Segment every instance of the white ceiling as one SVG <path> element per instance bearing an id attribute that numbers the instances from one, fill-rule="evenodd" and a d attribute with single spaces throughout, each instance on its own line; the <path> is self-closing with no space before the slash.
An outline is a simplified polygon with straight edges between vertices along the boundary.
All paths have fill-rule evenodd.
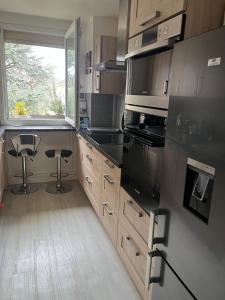
<path id="1" fill-rule="evenodd" d="M 55 18 L 73 20 L 77 17 L 82 16 L 115 16 L 118 14 L 118 10 L 119 0 L 0 0 L 0 11 L 4 11 L 39 16 Z"/>

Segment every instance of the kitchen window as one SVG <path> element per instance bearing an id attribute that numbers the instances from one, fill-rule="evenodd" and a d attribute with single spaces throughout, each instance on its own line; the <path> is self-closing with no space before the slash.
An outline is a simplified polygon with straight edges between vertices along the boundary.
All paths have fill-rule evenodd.
<path id="1" fill-rule="evenodd" d="M 8 115 L 9 119 L 63 119 L 65 114 L 65 50 L 57 48 L 24 44 L 5 42 L 5 64 L 7 88 L 7 99 Z"/>
<path id="2" fill-rule="evenodd" d="M 78 62 L 80 24 L 78 18 L 70 27 L 64 37 L 61 32 L 57 35 L 52 35 L 41 33 L 24 32 L 5 30 L 0 30 L 0 56 L 1 78 L 0 101 L 1 107 L 0 114 L 1 122 L 7 125 L 61 125 L 70 124 L 75 126 L 79 126 L 79 95 L 78 72 L 79 67 Z"/>

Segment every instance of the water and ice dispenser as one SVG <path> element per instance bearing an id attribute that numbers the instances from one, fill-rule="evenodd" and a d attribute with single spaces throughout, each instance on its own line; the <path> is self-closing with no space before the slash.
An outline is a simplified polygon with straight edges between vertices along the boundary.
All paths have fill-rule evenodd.
<path id="1" fill-rule="evenodd" d="M 211 202 L 213 186 L 215 174 L 215 168 L 192 159 L 188 157 L 187 166 L 186 181 L 185 185 L 184 202 L 184 207 L 186 208 L 202 220 L 207 223 L 209 218 Z"/>

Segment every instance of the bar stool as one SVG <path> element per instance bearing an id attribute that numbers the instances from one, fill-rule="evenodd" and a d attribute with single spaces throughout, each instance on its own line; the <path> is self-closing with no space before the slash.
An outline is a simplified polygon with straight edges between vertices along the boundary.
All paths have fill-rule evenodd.
<path id="1" fill-rule="evenodd" d="M 64 149 L 58 150 L 50 149 L 52 150 L 47 150 L 45 153 L 48 158 L 56 158 L 57 164 L 57 171 L 56 175 L 57 179 L 56 183 L 52 183 L 47 186 L 46 191 L 51 194 L 66 193 L 71 191 L 72 190 L 72 186 L 67 183 L 63 182 L 62 184 L 62 174 L 61 161 L 63 158 L 65 162 L 68 163 L 67 157 L 68 158 L 72 155 L 72 151 L 70 150 Z"/>
<path id="2" fill-rule="evenodd" d="M 8 150 L 8 154 L 12 156 L 17 158 L 21 157 L 22 161 L 22 185 L 18 184 L 14 185 L 10 189 L 12 193 L 17 194 L 29 194 L 34 192 L 37 191 L 38 187 L 36 184 L 28 184 L 28 183 L 27 179 L 29 175 L 27 171 L 27 158 L 29 158 L 32 162 L 36 155 L 38 146 L 40 143 L 41 139 L 38 135 L 34 134 L 19 134 L 11 139 L 11 140 L 13 147 L 13 149 Z"/>

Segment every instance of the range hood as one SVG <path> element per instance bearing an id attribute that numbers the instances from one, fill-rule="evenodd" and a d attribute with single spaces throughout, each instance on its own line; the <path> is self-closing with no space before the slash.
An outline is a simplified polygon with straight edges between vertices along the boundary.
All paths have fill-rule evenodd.
<path id="1" fill-rule="evenodd" d="M 126 63 L 125 56 L 127 52 L 128 46 L 128 38 L 129 22 L 129 18 L 130 0 L 120 0 L 119 9 L 118 29 L 117 42 L 117 56 L 115 60 L 111 60 L 107 61 L 97 64 L 94 66 L 95 70 L 99 71 L 114 72 L 126 72 Z"/>

